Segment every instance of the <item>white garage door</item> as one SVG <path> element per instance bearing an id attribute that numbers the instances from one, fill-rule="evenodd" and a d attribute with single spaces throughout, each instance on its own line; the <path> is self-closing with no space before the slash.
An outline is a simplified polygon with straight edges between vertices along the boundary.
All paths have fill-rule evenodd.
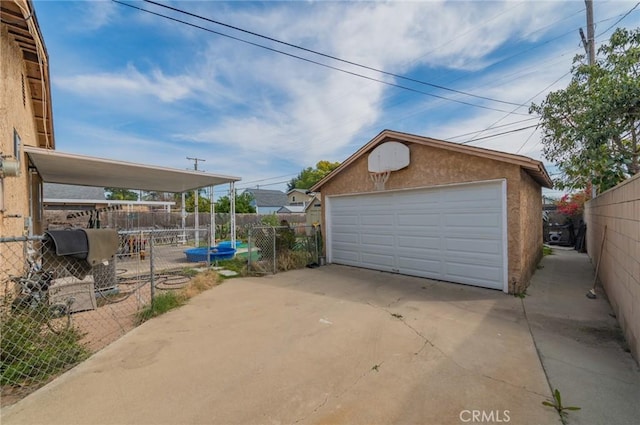
<path id="1" fill-rule="evenodd" d="M 473 285 L 489 288 L 505 290 L 507 277 L 506 234 L 506 183 L 502 181 L 487 182 L 422 189 L 383 192 L 371 194 L 328 197 L 326 203 L 328 234 L 327 261 L 335 263 Z"/>

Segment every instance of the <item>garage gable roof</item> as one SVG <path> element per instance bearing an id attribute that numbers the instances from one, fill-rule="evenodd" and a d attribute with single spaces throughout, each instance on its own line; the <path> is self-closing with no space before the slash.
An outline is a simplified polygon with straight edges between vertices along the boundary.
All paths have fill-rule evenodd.
<path id="1" fill-rule="evenodd" d="M 44 182 L 86 186 L 109 187 L 138 190 L 178 193 L 210 186 L 239 181 L 239 177 L 214 174 L 133 163 L 67 153 L 28 146 L 24 146 L 24 150 Z"/>
<path id="2" fill-rule="evenodd" d="M 310 191 L 321 191 L 321 187 L 358 159 L 369 152 L 382 143 L 392 141 L 414 143 L 435 148 L 448 150 L 461 153 L 514 164 L 519 166 L 543 187 L 552 188 L 553 184 L 542 162 L 525 156 L 451 142 L 405 133 L 389 130 L 383 130 L 382 132 L 344 161 L 335 169 L 312 187 L 311 186 Z"/>

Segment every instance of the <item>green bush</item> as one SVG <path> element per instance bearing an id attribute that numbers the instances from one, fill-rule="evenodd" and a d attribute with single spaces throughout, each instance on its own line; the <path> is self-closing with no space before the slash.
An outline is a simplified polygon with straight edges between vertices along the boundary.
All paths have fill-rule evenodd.
<path id="1" fill-rule="evenodd" d="M 16 385 L 44 383 L 52 376 L 66 370 L 85 359 L 89 356 L 89 352 L 80 342 L 82 334 L 72 327 L 59 333 L 49 332 L 45 323 L 35 314 L 28 313 L 20 314 L 2 314 L 0 349 L 0 385 Z"/>

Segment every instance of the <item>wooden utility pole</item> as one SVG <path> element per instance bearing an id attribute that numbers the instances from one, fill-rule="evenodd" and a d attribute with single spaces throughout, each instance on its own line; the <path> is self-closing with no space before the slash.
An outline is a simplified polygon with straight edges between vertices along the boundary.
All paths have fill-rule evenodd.
<path id="1" fill-rule="evenodd" d="M 579 29 L 580 35 L 584 46 L 588 61 L 589 66 L 595 65 L 595 30 L 593 12 L 593 0 L 585 0 L 586 9 L 587 31 L 586 39 L 582 28 Z M 592 183 L 591 197 L 595 198 L 597 194 L 596 186 Z"/>
<path id="2" fill-rule="evenodd" d="M 204 162 L 207 160 L 203 159 L 194 157 L 186 157 L 186 159 L 194 161 L 194 170 L 197 171 L 198 171 L 198 162 Z"/>
<path id="3" fill-rule="evenodd" d="M 587 44 L 586 49 L 588 46 L 588 65 L 595 65 L 595 31 L 593 13 L 593 0 L 585 0 L 586 9 L 587 25 Z"/>

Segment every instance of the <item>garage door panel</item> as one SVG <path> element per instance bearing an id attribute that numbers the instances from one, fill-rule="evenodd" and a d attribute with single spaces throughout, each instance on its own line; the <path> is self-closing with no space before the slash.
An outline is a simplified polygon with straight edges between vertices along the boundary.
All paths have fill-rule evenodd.
<path id="1" fill-rule="evenodd" d="M 446 263 L 457 264 L 464 264 L 472 266 L 500 267 L 496 265 L 498 263 L 500 256 L 493 254 L 475 254 L 463 252 L 447 251 L 445 255 L 441 258 L 446 258 Z"/>
<path id="2" fill-rule="evenodd" d="M 503 288 L 505 278 L 506 260 L 503 246 L 505 227 L 504 219 L 505 201 L 501 182 L 490 182 L 428 189 L 408 190 L 331 198 L 326 213 L 331 215 L 330 224 L 331 258 L 332 262 L 443 280 L 499 289 Z"/>
<path id="3" fill-rule="evenodd" d="M 400 226 L 423 227 L 426 226 L 434 226 L 438 227 L 440 225 L 441 217 L 441 213 L 430 213 L 426 212 L 422 213 L 418 211 L 414 213 L 409 213 L 399 212 L 397 217 L 397 224 Z"/>
<path id="4" fill-rule="evenodd" d="M 367 214 L 361 216 L 360 221 L 361 225 L 384 226 L 390 226 L 393 224 L 394 216 L 391 214 Z"/>
<path id="5" fill-rule="evenodd" d="M 333 224 L 337 226 L 354 226 L 358 224 L 359 219 L 357 215 L 337 215 L 333 216 Z"/>
<path id="6" fill-rule="evenodd" d="M 501 268 L 485 266 L 473 265 L 458 263 L 447 263 L 445 266 L 445 278 L 463 283 L 487 287 L 495 289 L 502 289 L 502 285 L 501 280 L 502 272 Z"/>
<path id="7" fill-rule="evenodd" d="M 341 228 L 337 228 L 336 231 L 335 236 L 333 240 L 335 242 L 341 242 L 358 243 L 359 239 L 359 233 L 353 232 L 348 230 L 353 230 L 353 228 L 345 228 L 344 230 Z"/>
<path id="8" fill-rule="evenodd" d="M 396 238 L 397 243 L 398 251 L 402 250 L 403 253 L 409 254 L 411 250 L 416 249 L 429 249 L 440 250 L 441 246 L 441 240 L 439 235 L 421 236 L 414 235 L 406 236 L 398 235 Z M 405 248 L 405 250 L 401 249 Z"/>
<path id="9" fill-rule="evenodd" d="M 378 254 L 374 253 L 363 252 L 361 256 L 361 260 L 364 265 L 370 268 L 375 268 L 384 267 L 390 270 L 394 267 L 395 259 L 393 255 L 381 253 Z"/>
<path id="10" fill-rule="evenodd" d="M 390 250 L 394 249 L 394 239 L 392 235 L 388 234 L 368 234 L 364 233 L 360 235 L 360 240 L 363 245 L 369 246 L 384 247 L 384 249 Z M 366 250 L 365 246 L 362 250 Z"/>
<path id="11" fill-rule="evenodd" d="M 414 258 L 408 258 L 404 257 L 398 260 L 398 269 L 400 273 L 414 275 L 418 275 L 422 277 L 427 274 L 432 278 L 442 279 L 441 262 L 438 260 L 434 260 Z"/>
<path id="12" fill-rule="evenodd" d="M 472 239 L 468 239 L 447 239 L 444 244 L 447 254 L 453 254 L 456 252 L 470 253 L 481 256 L 484 254 L 501 254 L 501 242 L 496 240 Z"/>
<path id="13" fill-rule="evenodd" d="M 489 227 L 493 229 L 499 229 L 501 226 L 501 218 L 498 211 L 490 212 L 479 213 L 475 212 L 471 213 L 454 213 L 446 214 L 444 224 L 450 227 Z"/>

